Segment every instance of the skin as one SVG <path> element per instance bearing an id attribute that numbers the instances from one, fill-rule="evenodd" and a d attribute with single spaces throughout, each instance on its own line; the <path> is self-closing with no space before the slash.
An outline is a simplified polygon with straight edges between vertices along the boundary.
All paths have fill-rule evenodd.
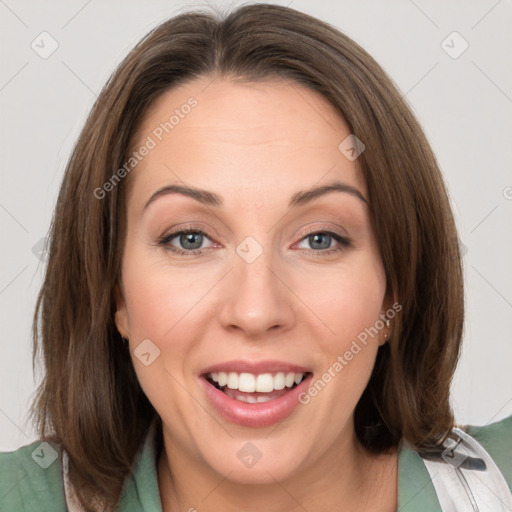
<path id="1" fill-rule="evenodd" d="M 163 420 L 164 448 L 158 462 L 158 482 L 164 511 L 196 509 L 200 511 L 296 511 L 364 510 L 395 511 L 397 491 L 397 453 L 369 456 L 356 441 L 352 414 L 371 374 L 378 349 L 393 327 L 381 330 L 308 405 L 300 405 L 282 423 L 263 428 L 240 427 L 222 418 L 210 404 L 196 375 L 211 364 L 236 359 L 258 360 L 275 359 L 310 367 L 317 378 L 343 354 L 362 330 L 373 325 L 392 303 L 386 296 L 386 279 L 367 204 L 349 193 L 332 191 L 303 206 L 287 209 L 294 193 L 338 179 L 356 188 L 368 200 L 367 186 L 357 161 L 349 161 L 337 147 L 351 132 L 342 118 L 322 96 L 297 84 L 278 81 L 240 84 L 225 78 L 204 77 L 170 90 L 156 100 L 141 123 L 135 143 L 141 146 L 154 129 L 193 95 L 199 104 L 139 163 L 127 180 L 127 232 L 123 255 L 121 287 L 117 289 L 116 327 L 129 340 L 134 367 L 142 388 Z M 157 244 L 162 236 L 189 226 L 207 233 L 202 243 L 203 255 L 180 256 Z M 143 210 L 147 201 L 159 187 L 182 182 L 220 194 L 225 202 L 222 207 L 206 206 L 181 194 L 162 195 Z M 325 242 L 329 248 L 343 248 L 328 254 L 308 237 L 308 231 L 333 231 L 352 240 L 347 248 L 332 238 Z M 236 253 L 236 247 L 249 235 L 264 249 L 261 255 L 250 265 Z M 161 354 L 147 367 L 132 353 L 145 338 L 158 347 Z M 249 440 L 263 455 L 253 467 L 247 468 L 236 455 Z M 185 250 L 178 235 L 167 245 Z"/>

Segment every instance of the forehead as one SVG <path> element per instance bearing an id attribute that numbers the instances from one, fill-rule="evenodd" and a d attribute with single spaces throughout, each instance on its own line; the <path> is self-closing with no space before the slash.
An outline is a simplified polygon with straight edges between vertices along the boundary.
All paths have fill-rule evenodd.
<path id="1" fill-rule="evenodd" d="M 139 201 L 151 194 L 156 188 L 180 181 L 196 186 L 218 191 L 223 195 L 235 194 L 239 198 L 251 196 L 256 202 L 260 192 L 277 200 L 287 191 L 283 201 L 295 190 L 338 179 L 356 187 L 366 196 L 365 181 L 357 161 L 350 161 L 337 147 L 351 133 L 342 117 L 328 101 L 318 93 L 296 83 L 279 80 L 261 82 L 239 83 L 227 78 L 202 77 L 174 88 L 161 95 L 150 107 L 142 120 L 132 143 L 132 151 L 146 145 L 151 148 L 130 175 L 130 196 Z"/>

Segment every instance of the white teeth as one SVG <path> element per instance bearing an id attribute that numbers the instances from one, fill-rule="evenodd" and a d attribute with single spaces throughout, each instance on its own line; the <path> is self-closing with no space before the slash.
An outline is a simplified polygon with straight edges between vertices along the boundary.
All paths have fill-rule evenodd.
<path id="1" fill-rule="evenodd" d="M 256 382 L 256 390 L 259 392 L 270 392 L 274 390 L 273 383 L 274 385 L 274 380 L 272 374 L 268 373 L 264 374 L 262 374 L 258 375 Z"/>
<path id="2" fill-rule="evenodd" d="M 254 398 L 256 397 L 249 395 L 245 395 L 247 396 L 238 396 L 236 399 L 236 400 L 244 402 L 253 404 L 258 402 L 261 400 Z M 263 401 L 266 401 L 270 399 L 266 397 L 265 397 L 264 396 L 265 400 Z"/>
<path id="3" fill-rule="evenodd" d="M 292 372 L 287 374 L 286 373 L 285 382 L 285 386 L 288 387 L 292 387 L 294 383 L 295 374 Z"/>
<path id="4" fill-rule="evenodd" d="M 247 373 L 241 373 L 239 376 L 238 385 L 238 389 L 243 392 L 248 392 L 253 393 L 256 389 L 256 379 L 254 375 Z"/>
<path id="5" fill-rule="evenodd" d="M 224 372 L 214 372 L 207 375 L 211 380 L 217 383 L 220 388 L 226 386 L 231 389 L 237 389 L 242 392 L 251 393 L 255 392 L 264 393 L 269 393 L 275 390 L 283 390 L 285 387 L 290 388 L 295 384 L 299 384 L 303 379 L 305 374 L 289 372 L 290 373 L 279 372 L 274 375 L 270 373 L 260 374 L 256 376 L 249 373 L 240 373 L 232 372 L 228 373 Z M 257 400 L 262 402 L 267 400 L 267 397 L 259 397 L 265 400 Z M 248 402 L 252 404 L 257 402 Z"/>
<path id="6" fill-rule="evenodd" d="M 217 381 L 220 387 L 222 387 L 226 385 L 227 383 L 227 374 L 224 372 L 218 372 L 218 381 Z"/>
<path id="7" fill-rule="evenodd" d="M 238 389 L 239 379 L 239 377 L 237 373 L 232 372 L 228 374 L 227 383 L 227 387 L 231 389 Z"/>
<path id="8" fill-rule="evenodd" d="M 281 390 L 285 388 L 285 378 L 284 373 L 280 372 L 274 376 L 274 389 L 279 390 Z"/>

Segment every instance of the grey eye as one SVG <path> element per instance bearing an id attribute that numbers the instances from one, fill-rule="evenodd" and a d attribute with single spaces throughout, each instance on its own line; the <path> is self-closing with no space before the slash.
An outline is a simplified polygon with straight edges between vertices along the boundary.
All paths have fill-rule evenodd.
<path id="1" fill-rule="evenodd" d="M 196 232 L 192 233 L 181 234 L 179 237 L 179 241 L 183 249 L 190 250 L 195 250 L 200 248 L 203 242 L 203 235 L 199 233 Z"/>
<path id="2" fill-rule="evenodd" d="M 330 248 L 331 244 L 332 237 L 326 233 L 316 233 L 307 237 L 310 242 L 312 249 L 325 249 Z"/>

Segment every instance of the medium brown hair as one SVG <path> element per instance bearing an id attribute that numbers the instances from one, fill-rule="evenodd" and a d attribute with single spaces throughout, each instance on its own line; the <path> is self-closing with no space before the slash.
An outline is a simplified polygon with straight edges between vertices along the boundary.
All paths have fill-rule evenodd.
<path id="1" fill-rule="evenodd" d="M 95 501 L 105 509 L 113 509 L 150 425 L 158 416 L 139 385 L 129 355 L 114 324 L 114 290 L 121 278 L 120 267 L 125 235 L 124 179 L 98 200 L 95 194 L 125 162 L 143 115 L 155 99 L 174 86 L 203 76 L 222 76 L 249 81 L 285 79 L 317 91 L 332 104 L 367 149 L 358 157 L 367 184 L 371 216 L 387 278 L 387 292 L 404 308 L 394 320 L 392 339 L 379 349 L 373 373 L 355 411 L 355 430 L 360 443 L 375 455 L 397 447 L 404 439 L 422 451 L 439 445 L 455 423 L 449 401 L 450 384 L 458 358 L 463 326 L 463 280 L 457 233 L 441 173 L 424 134 L 396 86 L 367 52 L 332 26 L 293 9 L 275 5 L 253 3 L 226 14 L 198 11 L 181 14 L 159 25 L 138 43 L 110 78 L 93 107 L 67 165 L 51 227 L 48 265 L 34 315 L 34 359 L 42 352 L 45 374 L 32 409 L 42 437 L 59 443 L 69 456 L 70 478 L 87 510 L 95 510 Z"/>

